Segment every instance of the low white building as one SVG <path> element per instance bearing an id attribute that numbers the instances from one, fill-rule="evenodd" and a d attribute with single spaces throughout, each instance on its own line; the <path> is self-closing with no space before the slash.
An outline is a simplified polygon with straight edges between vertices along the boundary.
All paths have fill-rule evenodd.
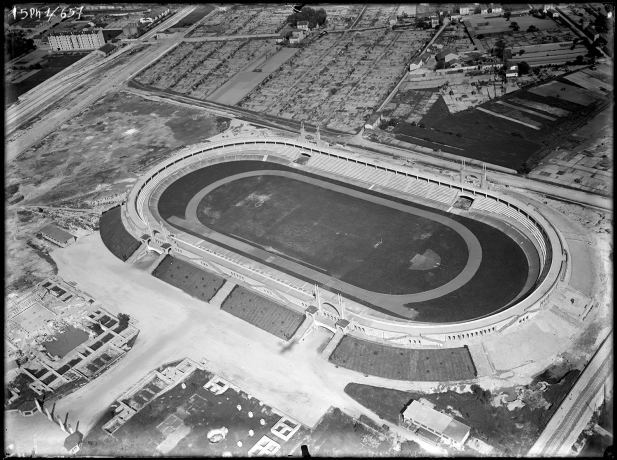
<path id="1" fill-rule="evenodd" d="M 293 31 L 290 38 L 289 39 L 289 43 L 292 44 L 299 44 L 305 37 L 304 32 L 303 30 L 299 30 L 297 31 Z"/>
<path id="2" fill-rule="evenodd" d="M 470 427 L 456 420 L 449 416 L 437 411 L 414 400 L 399 417 L 402 425 L 409 429 L 413 429 L 418 435 L 429 440 L 437 440 L 461 450 L 470 434 Z"/>

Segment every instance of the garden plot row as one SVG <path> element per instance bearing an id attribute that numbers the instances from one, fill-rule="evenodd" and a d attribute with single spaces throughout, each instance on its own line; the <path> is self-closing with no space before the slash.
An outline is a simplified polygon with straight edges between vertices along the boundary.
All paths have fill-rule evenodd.
<path id="1" fill-rule="evenodd" d="M 254 59 L 262 54 L 272 46 L 265 41 L 247 41 L 240 46 L 235 53 L 213 70 L 201 78 L 189 93 L 191 97 L 204 99 L 223 85 L 244 68 Z"/>
<path id="2" fill-rule="evenodd" d="M 211 75 L 227 62 L 246 42 L 231 41 L 219 46 L 214 52 L 210 54 L 203 60 L 190 57 L 187 61 L 179 66 L 178 74 L 175 83 L 169 88 L 181 93 L 189 93 L 197 88 L 211 78 Z"/>
<path id="3" fill-rule="evenodd" d="M 362 5 L 329 6 L 327 5 L 322 7 L 326 12 L 327 16 L 327 20 L 324 27 L 328 30 L 339 30 L 349 28 L 353 23 L 363 7 Z"/>
<path id="4" fill-rule="evenodd" d="M 221 44 L 214 42 L 204 42 L 202 43 L 183 43 L 170 52 L 165 55 L 151 66 L 147 68 L 136 77 L 136 81 L 140 83 L 153 86 L 158 88 L 165 89 L 174 84 L 178 76 L 179 67 L 192 57 L 195 60 L 205 59 L 217 49 Z"/>
<path id="5" fill-rule="evenodd" d="M 273 8 L 260 8 L 262 9 L 246 10 L 246 14 L 253 14 L 253 20 L 247 24 L 246 29 L 239 33 L 249 33 L 254 35 L 263 34 L 270 34 L 277 33 L 285 24 L 286 16 L 278 14 L 273 14 Z"/>
<path id="6" fill-rule="evenodd" d="M 259 86 L 238 104 L 248 109 L 280 116 L 284 116 L 284 107 L 288 106 L 300 89 L 298 82 L 311 67 L 321 68 L 328 59 L 327 53 L 340 37 L 331 35 L 327 35 L 312 43 L 306 48 L 301 48 L 299 52 L 276 71 L 272 73 L 269 81 Z M 286 118 L 293 118 L 292 114 Z"/>
<path id="7" fill-rule="evenodd" d="M 252 8 L 228 12 L 217 12 L 198 25 L 188 36 L 193 37 L 226 36 L 233 35 L 262 34 L 275 33 L 283 27 L 286 16 L 274 13 L 276 8 Z"/>
<path id="8" fill-rule="evenodd" d="M 354 27 L 356 29 L 371 27 L 389 27 L 389 20 L 395 16 L 398 6 L 396 5 L 385 6 L 379 5 L 371 5 L 366 8 L 361 18 Z"/>
<path id="9" fill-rule="evenodd" d="M 406 63 L 410 58 L 413 51 L 422 46 L 422 42 L 417 40 L 414 31 L 389 34 L 385 37 L 391 42 L 384 40 L 379 44 L 381 55 L 376 57 L 374 63 L 359 82 L 348 95 L 348 100 L 361 102 L 354 105 L 355 113 L 335 112 L 328 126 L 333 129 L 337 129 L 345 131 L 355 131 L 364 123 L 394 88 L 406 70 Z"/>
<path id="10" fill-rule="evenodd" d="M 327 35 L 304 49 L 278 71 L 272 74 L 272 78 L 247 96 L 239 105 L 249 109 L 289 119 L 303 119 L 313 124 L 326 125 L 331 128 L 351 133 L 358 129 L 393 88 L 406 70 L 406 64 L 413 52 L 422 46 L 424 35 L 419 36 L 413 31 L 392 33 L 385 29 L 381 31 L 357 32 L 342 41 Z"/>
<path id="11" fill-rule="evenodd" d="M 574 37 L 571 31 L 567 29 L 557 27 L 553 29 L 535 32 L 524 32 L 522 31 L 509 34 L 496 34 L 486 38 L 480 39 L 481 44 L 486 49 L 492 49 L 499 40 L 505 41 L 506 47 L 527 46 L 553 42 L 555 43 L 560 42 L 572 41 Z"/>

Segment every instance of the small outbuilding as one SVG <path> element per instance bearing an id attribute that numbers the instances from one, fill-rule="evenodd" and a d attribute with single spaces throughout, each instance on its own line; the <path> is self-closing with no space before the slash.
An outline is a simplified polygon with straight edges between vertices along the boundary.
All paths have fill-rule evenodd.
<path id="1" fill-rule="evenodd" d="M 80 449 L 83 441 L 83 434 L 78 431 L 71 434 L 65 439 L 64 443 L 64 447 L 69 453 L 73 454 L 77 453 Z"/>
<path id="2" fill-rule="evenodd" d="M 459 449 L 461 449 L 468 438 L 470 434 L 470 427 L 458 421 L 419 402 L 414 400 L 400 415 L 400 420 L 402 425 L 415 430 L 422 430 L 428 434 L 430 433 L 435 439 Z"/>
<path id="3" fill-rule="evenodd" d="M 115 47 L 109 43 L 104 45 L 97 50 L 98 53 L 103 55 L 104 57 L 107 56 L 112 53 L 115 49 Z"/>
<path id="4" fill-rule="evenodd" d="M 38 412 L 38 408 L 35 401 L 33 400 L 27 400 L 18 407 L 18 411 L 24 416 L 31 416 Z"/>
<path id="5" fill-rule="evenodd" d="M 42 237 L 62 247 L 66 247 L 76 241 L 76 237 L 70 233 L 52 224 L 51 224 L 40 230 Z"/>

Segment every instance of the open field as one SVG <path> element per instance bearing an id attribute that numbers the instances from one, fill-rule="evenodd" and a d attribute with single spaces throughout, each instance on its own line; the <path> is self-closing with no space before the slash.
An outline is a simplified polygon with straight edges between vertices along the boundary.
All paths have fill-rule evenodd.
<path id="1" fill-rule="evenodd" d="M 535 94 L 546 97 L 546 96 L 557 97 L 580 105 L 587 106 L 601 98 L 600 95 L 593 92 L 568 83 L 568 84 L 557 81 L 552 81 L 552 82 L 530 89 L 529 91 Z"/>
<path id="2" fill-rule="evenodd" d="M 346 335 L 338 345 L 330 357 L 330 362 L 362 373 L 397 380 L 441 382 L 449 381 L 472 380 L 476 375 L 476 370 L 470 354 L 467 347 L 438 349 L 412 349 L 395 347 Z"/>
<path id="3" fill-rule="evenodd" d="M 218 133 L 222 129 L 218 119 L 202 110 L 192 109 L 143 99 L 137 96 L 121 93 L 106 96 L 51 134 L 6 167 L 6 180 L 20 184 L 19 191 L 26 199 L 17 205 L 31 204 L 40 205 L 46 204 L 79 206 L 86 199 L 110 188 L 124 186 L 152 164 L 162 160 L 181 145 L 193 143 Z M 16 214 L 11 210 L 6 221 L 7 241 L 7 280 L 8 284 L 26 279 L 37 282 L 53 273 L 55 267 L 36 253 L 26 242 L 34 239 L 39 247 L 44 244 L 33 238 L 39 229 L 53 221 L 49 218 L 41 219 L 39 214 Z"/>
<path id="4" fill-rule="evenodd" d="M 362 225 L 351 231 L 346 227 L 331 228 L 322 211 L 313 210 L 314 219 L 294 228 L 290 233 L 303 252 L 289 256 L 289 249 L 296 251 L 288 241 L 282 250 L 268 248 L 252 241 L 245 241 L 230 234 L 217 236 L 217 243 L 247 257 L 307 281 L 350 296 L 355 300 L 387 313 L 423 321 L 438 322 L 449 322 L 492 313 L 518 295 L 525 285 L 529 271 L 527 259 L 519 244 L 500 230 L 481 222 L 421 205 L 341 183 L 317 175 L 318 180 L 345 186 L 352 194 L 356 189 L 376 198 L 384 198 L 391 202 L 411 206 L 419 211 L 426 211 L 437 218 L 448 217 L 473 233 L 480 242 L 482 255 L 479 267 L 471 279 L 463 285 L 448 293 L 441 293 L 430 300 L 409 297 L 417 294 L 393 296 L 366 291 L 339 280 L 333 275 L 354 277 L 370 288 L 377 285 L 374 279 L 379 279 L 389 287 L 409 290 L 413 270 L 408 270 L 413 256 L 401 259 L 396 254 L 390 259 L 391 248 L 414 244 L 400 239 L 400 233 L 389 233 L 384 221 L 374 224 L 371 231 L 383 235 L 383 243 L 374 248 L 378 240 Z M 205 226 L 191 231 L 192 224 L 176 220 L 189 218 L 186 214 L 189 204 L 198 193 L 213 183 L 238 173 L 266 170 L 300 172 L 285 166 L 266 162 L 239 161 L 217 164 L 202 168 L 186 175 L 172 183 L 164 190 L 158 202 L 158 213 L 170 224 L 201 238 L 215 238 Z M 335 272 L 331 276 L 324 272 L 322 260 L 332 256 L 324 252 L 316 255 L 307 264 L 306 255 L 315 250 L 309 244 L 318 228 L 312 226 L 318 216 L 331 240 L 318 243 L 324 248 L 333 248 L 345 258 L 337 263 L 341 268 L 340 273 Z M 370 264 L 357 266 L 357 257 L 349 245 L 354 241 L 342 239 L 342 233 L 363 236 L 366 241 L 363 251 L 369 256 Z M 394 217 L 392 208 L 383 209 L 365 197 L 357 202 L 346 192 L 341 203 L 361 205 L 362 209 L 378 209 L 378 215 L 387 216 L 388 221 Z M 443 269 L 417 271 L 416 286 L 422 286 Z M 258 199 L 253 202 L 253 210 L 269 209 L 264 215 L 270 215 L 273 222 L 284 223 L 279 220 L 284 214 L 272 214 L 272 203 L 255 209 L 254 204 Z M 395 259 L 405 273 L 393 274 L 389 266 Z M 432 247 L 442 258 L 445 249 L 440 244 Z M 268 238 L 265 228 L 256 233 L 259 239 Z M 288 214 L 296 205 L 278 208 Z M 498 278 L 501 290 L 491 289 Z M 263 240 L 266 245 L 278 245 L 276 241 Z M 502 264 L 505 257 L 511 262 Z M 340 215 L 347 215 L 350 210 L 346 210 Z M 378 290 L 384 292 L 383 285 Z M 304 173 L 308 177 L 314 176 Z"/>
<path id="5" fill-rule="evenodd" d="M 212 298 L 224 283 L 224 279 L 211 273 L 201 269 L 188 262 L 167 255 L 152 274 L 157 278 L 178 288 L 190 295 L 200 300 L 207 302 Z"/>
<path id="6" fill-rule="evenodd" d="M 391 131 L 397 139 L 407 142 L 513 169 L 519 169 L 524 164 L 530 164 L 532 169 L 537 163 L 539 156 L 545 156 L 553 149 L 563 144 L 572 131 L 601 112 L 611 101 L 600 98 L 599 89 L 594 92 L 581 88 L 566 80 L 558 79 L 546 84 L 528 89 L 521 89 L 501 96 L 497 102 L 491 99 L 474 108 L 452 114 L 440 96 L 421 120 L 426 130 L 402 121 Z M 509 120 L 482 112 L 482 108 L 515 119 Z"/>
<path id="7" fill-rule="evenodd" d="M 258 327 L 284 340 L 289 340 L 295 333 L 305 320 L 305 316 L 300 313 L 280 305 L 241 286 L 235 286 L 229 295 L 221 305 L 221 309 Z"/>
<path id="8" fill-rule="evenodd" d="M 99 225 L 102 239 L 108 249 L 117 257 L 122 261 L 126 261 L 137 249 L 140 246 L 141 242 L 133 237 L 125 228 L 121 219 L 121 207 L 118 206 L 102 214 Z"/>

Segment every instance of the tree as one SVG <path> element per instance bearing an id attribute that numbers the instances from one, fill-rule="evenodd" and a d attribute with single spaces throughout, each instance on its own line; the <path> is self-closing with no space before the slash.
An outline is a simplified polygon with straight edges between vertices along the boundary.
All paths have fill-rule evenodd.
<path id="1" fill-rule="evenodd" d="M 534 25 L 530 25 L 527 30 L 527 32 L 537 32 L 539 29 Z"/>
<path id="2" fill-rule="evenodd" d="M 480 14 L 481 12 L 481 10 L 480 6 L 477 6 L 474 10 L 474 14 Z"/>
<path id="3" fill-rule="evenodd" d="M 493 49 L 495 55 L 500 59 L 504 58 L 503 57 L 503 53 L 505 49 L 506 45 L 504 41 L 500 40 L 495 43 L 494 51 Z"/>
<path id="4" fill-rule="evenodd" d="M 445 66 L 445 61 L 439 61 L 436 66 L 436 69 L 443 69 L 447 66 Z"/>
<path id="5" fill-rule="evenodd" d="M 130 317 L 129 316 L 129 315 L 123 313 L 119 313 L 117 317 L 119 322 L 119 326 L 123 328 L 125 328 L 128 326 Z"/>
<path id="6" fill-rule="evenodd" d="M 310 30 L 314 28 L 318 25 L 321 25 L 325 23 L 327 15 L 324 9 L 322 8 L 315 10 L 309 7 L 305 7 L 299 12 L 293 14 L 287 17 L 287 22 L 289 23 L 294 27 L 296 27 L 298 21 L 308 21 Z"/>
<path id="7" fill-rule="evenodd" d="M 35 49 L 34 41 L 31 39 L 25 39 L 23 36 L 23 31 L 19 31 L 18 33 L 9 32 L 5 38 L 5 55 L 7 55 L 9 60 L 11 60 L 22 55 L 26 54 Z"/>
<path id="8" fill-rule="evenodd" d="M 510 23 L 509 28 L 514 28 L 518 26 L 518 23 L 516 22 L 511 22 L 511 25 Z"/>
<path id="9" fill-rule="evenodd" d="M 534 15 L 538 13 L 538 9 L 537 9 L 533 7 L 529 10 L 529 14 L 531 15 Z"/>
<path id="10" fill-rule="evenodd" d="M 511 16 L 511 11 L 505 11 L 504 14 L 504 18 L 507 20 L 505 21 L 509 21 Z"/>
<path id="11" fill-rule="evenodd" d="M 518 72 L 519 76 L 521 75 L 525 75 L 529 74 L 530 68 L 529 64 L 524 61 L 523 61 L 518 64 Z"/>
<path id="12" fill-rule="evenodd" d="M 610 22 L 607 16 L 600 14 L 598 16 L 594 22 L 594 26 L 597 30 L 601 32 L 605 32 L 609 30 L 610 28 Z"/>

